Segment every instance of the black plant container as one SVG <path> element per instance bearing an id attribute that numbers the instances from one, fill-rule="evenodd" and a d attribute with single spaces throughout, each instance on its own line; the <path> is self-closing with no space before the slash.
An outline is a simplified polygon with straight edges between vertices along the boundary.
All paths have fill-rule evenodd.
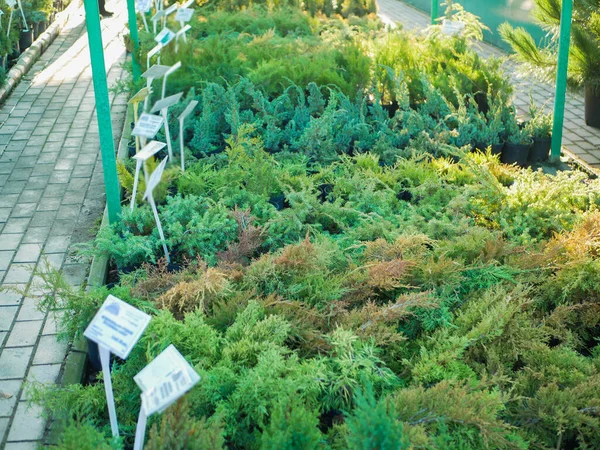
<path id="1" fill-rule="evenodd" d="M 30 27 L 27 31 L 23 30 L 21 32 L 19 42 L 19 46 L 21 53 L 23 52 L 32 45 L 34 37 L 34 31 L 32 27 Z"/>
<path id="2" fill-rule="evenodd" d="M 101 367 L 101 362 L 100 358 L 98 345 L 94 342 L 86 338 L 88 345 L 88 358 L 91 365 L 96 371 L 101 371 L 102 365 Z"/>
<path id="3" fill-rule="evenodd" d="M 503 143 L 499 143 L 501 144 L 491 144 L 491 150 L 492 154 L 497 155 L 501 154 L 505 144 Z M 475 147 L 478 150 L 485 152 L 490 145 L 488 144 L 476 144 Z"/>
<path id="4" fill-rule="evenodd" d="M 529 152 L 529 162 L 542 162 L 547 160 L 550 151 L 551 145 L 551 138 L 543 138 L 541 139 L 535 139 L 533 144 Z"/>
<path id="5" fill-rule="evenodd" d="M 276 195 L 271 195 L 269 202 L 271 204 L 279 211 L 289 207 L 290 206 L 286 199 L 284 193 Z"/>
<path id="6" fill-rule="evenodd" d="M 518 164 L 519 166 L 523 166 L 527 165 L 528 158 L 531 144 L 516 144 L 506 143 L 502 151 L 501 156 L 501 162 L 508 164 Z"/>
<path id="7" fill-rule="evenodd" d="M 585 85 L 585 121 L 587 125 L 596 128 L 600 128 L 600 87 L 594 89 L 594 86 L 590 85 Z"/>

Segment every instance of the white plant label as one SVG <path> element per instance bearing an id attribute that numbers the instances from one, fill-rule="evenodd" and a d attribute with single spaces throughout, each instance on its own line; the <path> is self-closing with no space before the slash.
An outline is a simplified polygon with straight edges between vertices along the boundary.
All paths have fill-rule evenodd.
<path id="1" fill-rule="evenodd" d="M 165 98 L 157 101 L 152 108 L 150 112 L 153 113 L 167 109 L 172 106 L 179 102 L 183 94 L 182 92 L 175 94 Z"/>
<path id="2" fill-rule="evenodd" d="M 167 28 L 163 28 L 160 32 L 154 39 L 158 44 L 160 44 L 164 47 L 176 37 L 176 35 L 174 32 Z"/>
<path id="3" fill-rule="evenodd" d="M 6 2 L 4 3 L 6 3 L 8 7 L 13 8 L 17 4 L 17 0 L 6 0 Z"/>
<path id="4" fill-rule="evenodd" d="M 163 116 L 158 116 L 153 114 L 143 113 L 138 120 L 134 128 L 131 133 L 134 136 L 138 136 L 149 139 L 153 139 L 163 124 Z"/>
<path id="5" fill-rule="evenodd" d="M 114 437 L 119 437 L 119 431 L 110 370 L 110 354 L 113 353 L 125 360 L 151 320 L 149 315 L 113 296 L 109 295 L 84 332 L 84 336 L 98 344 L 104 380 L 105 391 L 112 433 Z"/>
<path id="6" fill-rule="evenodd" d="M 158 62 L 160 65 L 160 56 L 159 52 L 162 50 L 163 46 L 162 44 L 158 44 L 158 45 L 154 47 L 148 52 L 147 57 L 147 70 L 148 68 L 149 70 L 150 66 L 151 59 L 154 55 L 159 54 L 158 58 Z"/>
<path id="7" fill-rule="evenodd" d="M 122 359 L 126 359 L 150 321 L 150 316 L 125 302 L 111 295 L 109 295 L 84 332 L 85 336 L 99 345 L 105 348 Z"/>
<path id="8" fill-rule="evenodd" d="M 200 378 L 193 368 L 173 345 L 169 346 L 133 378 L 147 398 L 154 399 L 149 406 L 154 410 L 148 414 L 151 414 L 156 411 L 162 411 L 178 398 L 193 387 L 200 379 Z"/>
<path id="9" fill-rule="evenodd" d="M 156 224 L 158 229 L 166 259 L 168 264 L 170 263 L 170 258 L 163 231 L 153 195 L 153 191 L 160 182 L 163 173 L 169 156 L 167 155 L 146 181 L 146 190 L 143 199 L 147 199 L 152 209 Z"/>
<path id="10" fill-rule="evenodd" d="M 180 397 L 187 392 L 200 380 L 199 376 L 172 344 L 167 348 L 133 378 L 142 391 L 141 398 L 142 406 L 140 410 L 135 437 L 134 450 L 139 450 L 143 449 L 147 417 L 154 413 L 163 411 Z"/>
<path id="11" fill-rule="evenodd" d="M 191 25 L 187 24 L 179 30 L 176 34 L 176 53 L 178 50 L 178 42 L 180 37 L 183 37 L 184 41 L 187 42 L 186 34 L 185 33 L 191 29 Z"/>
<path id="12" fill-rule="evenodd" d="M 180 8 L 177 12 L 175 18 L 176 21 L 181 22 L 189 22 L 191 19 L 194 12 L 194 10 L 189 8 Z"/>
<path id="13" fill-rule="evenodd" d="M 152 66 L 147 70 L 147 71 L 142 74 L 142 77 L 149 79 L 151 79 L 160 78 L 164 76 L 166 72 L 170 69 L 170 67 L 164 65 L 156 64 Z"/>
<path id="14" fill-rule="evenodd" d="M 135 203 L 137 194 L 137 190 L 139 182 L 140 172 L 143 163 L 144 163 L 151 157 L 155 155 L 159 151 L 167 145 L 161 142 L 156 141 L 152 141 L 144 146 L 142 150 L 132 157 L 136 160 L 136 168 L 134 178 L 134 183 L 131 198 L 130 209 L 133 210 L 135 206 Z M 144 166 L 145 172 L 146 174 L 146 169 Z"/>
<path id="15" fill-rule="evenodd" d="M 166 146 L 166 144 L 162 142 L 156 141 L 150 141 L 140 152 L 133 156 L 134 159 L 144 162 L 148 160 L 149 158 L 153 156 Z"/>
<path id="16" fill-rule="evenodd" d="M 196 107 L 199 101 L 192 100 L 187 106 L 184 110 L 179 116 L 178 119 L 180 127 L 179 142 L 180 140 L 180 157 L 182 173 L 185 170 L 184 142 L 183 136 L 184 132 L 184 122 L 187 117 Z"/>
<path id="17" fill-rule="evenodd" d="M 167 77 L 177 70 L 182 66 L 181 61 L 179 61 L 176 63 L 168 69 L 164 76 L 162 86 L 162 94 L 161 99 L 165 99 L 166 89 Z"/>
<path id="18" fill-rule="evenodd" d="M 149 89 L 146 87 L 141 89 L 130 99 L 128 103 L 131 104 L 135 104 L 145 100 L 146 98 L 149 94 Z"/>
<path id="19" fill-rule="evenodd" d="M 164 10 L 164 15 L 167 16 L 168 16 L 174 12 L 178 9 L 178 5 L 177 4 L 173 4 Z"/>
<path id="20" fill-rule="evenodd" d="M 150 11 L 151 5 L 151 1 L 149 0 L 137 0 L 136 5 L 139 12 L 143 13 L 147 13 Z"/>

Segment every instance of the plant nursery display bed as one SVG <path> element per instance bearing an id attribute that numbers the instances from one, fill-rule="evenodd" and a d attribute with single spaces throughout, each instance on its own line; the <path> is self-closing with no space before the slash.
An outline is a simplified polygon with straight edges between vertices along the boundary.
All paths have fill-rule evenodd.
<path id="1" fill-rule="evenodd" d="M 95 242 L 82 251 L 110 257 L 115 271 L 113 283 L 85 293 L 73 290 L 56 276 L 46 277 L 56 294 L 45 297 L 43 307 L 67 309 L 61 323 L 64 336 L 81 335 L 109 294 L 151 315 L 151 321 L 126 359 L 113 358 L 111 376 L 121 437 L 112 439 L 102 373 L 99 382 L 51 389 L 32 388 L 30 396 L 65 422 L 59 448 L 132 448 L 142 392 L 133 377 L 172 344 L 201 378 L 188 393 L 163 412 L 148 417 L 147 449 L 419 449 L 569 449 L 600 448 L 600 263 L 600 182 L 577 170 L 547 172 L 501 163 L 504 144 L 522 144 L 518 161 L 523 167 L 547 156 L 543 151 L 532 157 L 531 144 L 547 137 L 549 118 L 533 108 L 531 120 L 522 124 L 515 116 L 510 87 L 495 60 L 481 60 L 469 47 L 469 40 L 479 38 L 482 29 L 465 11 L 455 11 L 467 24 L 463 36 L 445 37 L 437 26 L 420 35 L 383 28 L 368 2 L 345 2 L 339 5 L 322 3 L 263 5 L 220 2 L 196 8 L 186 40 L 176 39 L 160 50 L 161 65 L 183 64 L 169 76 L 163 97 L 184 91 L 180 102 L 168 110 L 170 136 L 161 131 L 155 139 L 184 149 L 185 171 L 177 157 L 169 159 L 152 193 L 165 239 L 161 239 L 147 194 L 157 180 L 141 175 L 131 209 L 136 159 L 120 162 L 119 173 L 126 200 L 119 223 L 101 228 Z M 145 65 L 155 36 L 141 27 L 140 65 Z M 151 175 L 168 153 L 166 147 L 144 163 Z M 193 100 L 199 102 L 178 134 L 180 115 Z M 155 80 L 150 106 L 160 98 L 162 80 Z M 179 29 L 173 16 L 165 24 Z"/>

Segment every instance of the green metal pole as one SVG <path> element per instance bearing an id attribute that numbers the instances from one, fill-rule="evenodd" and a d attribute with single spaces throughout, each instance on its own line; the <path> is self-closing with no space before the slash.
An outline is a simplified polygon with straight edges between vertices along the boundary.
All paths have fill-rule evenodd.
<path id="1" fill-rule="evenodd" d="M 554 112 L 554 118 L 552 136 L 551 162 L 559 161 L 561 150 L 563 133 L 564 115 L 566 95 L 568 65 L 569 59 L 569 50 L 570 46 L 572 14 L 573 0 L 563 0 L 562 3 L 558 57 Z"/>
<path id="2" fill-rule="evenodd" d="M 86 16 L 86 24 L 91 62 L 92 76 L 94 88 L 103 169 L 109 222 L 114 223 L 119 220 L 120 210 L 120 197 L 116 166 L 115 148 L 113 141 L 112 125 L 107 82 L 98 4 L 98 0 L 84 0 L 84 5 Z"/>
<path id="3" fill-rule="evenodd" d="M 138 81 L 141 75 L 141 72 L 137 57 L 139 53 L 139 40 L 137 24 L 137 18 L 135 8 L 135 0 L 127 0 L 128 17 L 128 21 L 131 41 L 133 45 L 132 60 L 132 69 L 134 82 Z"/>
<path id="4" fill-rule="evenodd" d="M 438 12 L 439 14 L 438 7 L 438 0 L 432 0 L 431 3 L 431 23 L 433 26 L 436 22 L 437 17 L 438 19 Z"/>

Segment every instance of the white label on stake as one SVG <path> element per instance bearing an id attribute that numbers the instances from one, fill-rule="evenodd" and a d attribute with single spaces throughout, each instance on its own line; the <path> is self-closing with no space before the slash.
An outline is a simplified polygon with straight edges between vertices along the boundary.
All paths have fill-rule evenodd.
<path id="1" fill-rule="evenodd" d="M 159 10 L 152 18 L 151 20 L 154 22 L 156 22 L 161 19 L 161 18 L 165 16 L 165 11 L 163 10 Z"/>
<path id="2" fill-rule="evenodd" d="M 139 90 L 129 101 L 128 104 L 133 104 L 138 103 L 145 100 L 149 93 L 149 88 L 145 87 Z"/>
<path id="3" fill-rule="evenodd" d="M 125 302 L 111 295 L 109 295 L 84 332 L 85 336 L 99 345 L 107 349 L 112 353 L 125 360 L 137 342 L 150 321 L 150 316 Z"/>
<path id="4" fill-rule="evenodd" d="M 143 137 L 149 139 L 153 139 L 154 137 L 160 129 L 163 123 L 163 118 L 159 116 L 153 114 L 143 113 L 138 120 L 135 126 L 131 133 L 134 136 L 138 136 Z"/>
<path id="5" fill-rule="evenodd" d="M 188 391 L 200 380 L 199 376 L 191 366 L 173 345 L 169 345 L 166 349 L 133 378 L 143 392 L 144 402 L 146 406 L 146 414 L 150 415 L 158 411 L 162 411 Z"/>
<path id="6" fill-rule="evenodd" d="M 175 15 L 175 20 L 181 22 L 188 22 L 190 21 L 193 14 L 194 10 L 189 8 L 180 8 L 177 12 L 176 17 Z"/>
<path id="7" fill-rule="evenodd" d="M 159 78 L 163 77 L 170 68 L 170 66 L 156 64 L 152 66 L 147 70 L 147 71 L 142 74 L 142 77 L 147 78 L 153 78 L 151 79 Z"/>
<path id="8" fill-rule="evenodd" d="M 149 198 L 152 194 L 153 191 L 160 182 L 164 170 L 168 159 L 168 156 L 163 159 L 159 165 L 153 172 L 150 176 L 146 183 L 146 190 L 143 199 Z"/>
<path id="9" fill-rule="evenodd" d="M 188 24 L 187 24 L 176 33 L 176 37 L 179 38 L 180 36 L 184 36 L 186 32 L 190 30 L 191 28 L 192 27 Z"/>
<path id="10" fill-rule="evenodd" d="M 17 4 L 17 0 L 6 0 L 6 4 L 11 8 L 15 8 L 13 7 Z"/>
<path id="11" fill-rule="evenodd" d="M 157 153 L 166 146 L 166 143 L 161 142 L 157 141 L 151 141 L 139 152 L 132 157 L 137 160 L 146 161 Z"/>
<path id="12" fill-rule="evenodd" d="M 194 100 L 192 100 L 187 106 L 181 114 L 179 115 L 178 120 L 184 120 L 196 107 L 198 103 L 198 101 Z"/>
<path id="13" fill-rule="evenodd" d="M 142 13 L 146 13 L 150 11 L 151 5 L 151 1 L 149 0 L 137 0 L 136 2 L 137 10 Z"/>
<path id="14" fill-rule="evenodd" d="M 151 113 L 164 110 L 174 105 L 179 102 L 183 94 L 182 92 L 178 93 L 157 101 L 151 109 Z"/>
<path id="15" fill-rule="evenodd" d="M 171 14 L 176 11 L 179 5 L 175 3 L 175 4 L 172 5 L 164 10 L 164 14 L 165 16 L 169 16 Z"/>
<path id="16" fill-rule="evenodd" d="M 174 32 L 167 28 L 163 28 L 160 32 L 154 39 L 155 41 L 163 46 L 165 46 L 171 41 L 175 38 L 176 34 Z"/>

